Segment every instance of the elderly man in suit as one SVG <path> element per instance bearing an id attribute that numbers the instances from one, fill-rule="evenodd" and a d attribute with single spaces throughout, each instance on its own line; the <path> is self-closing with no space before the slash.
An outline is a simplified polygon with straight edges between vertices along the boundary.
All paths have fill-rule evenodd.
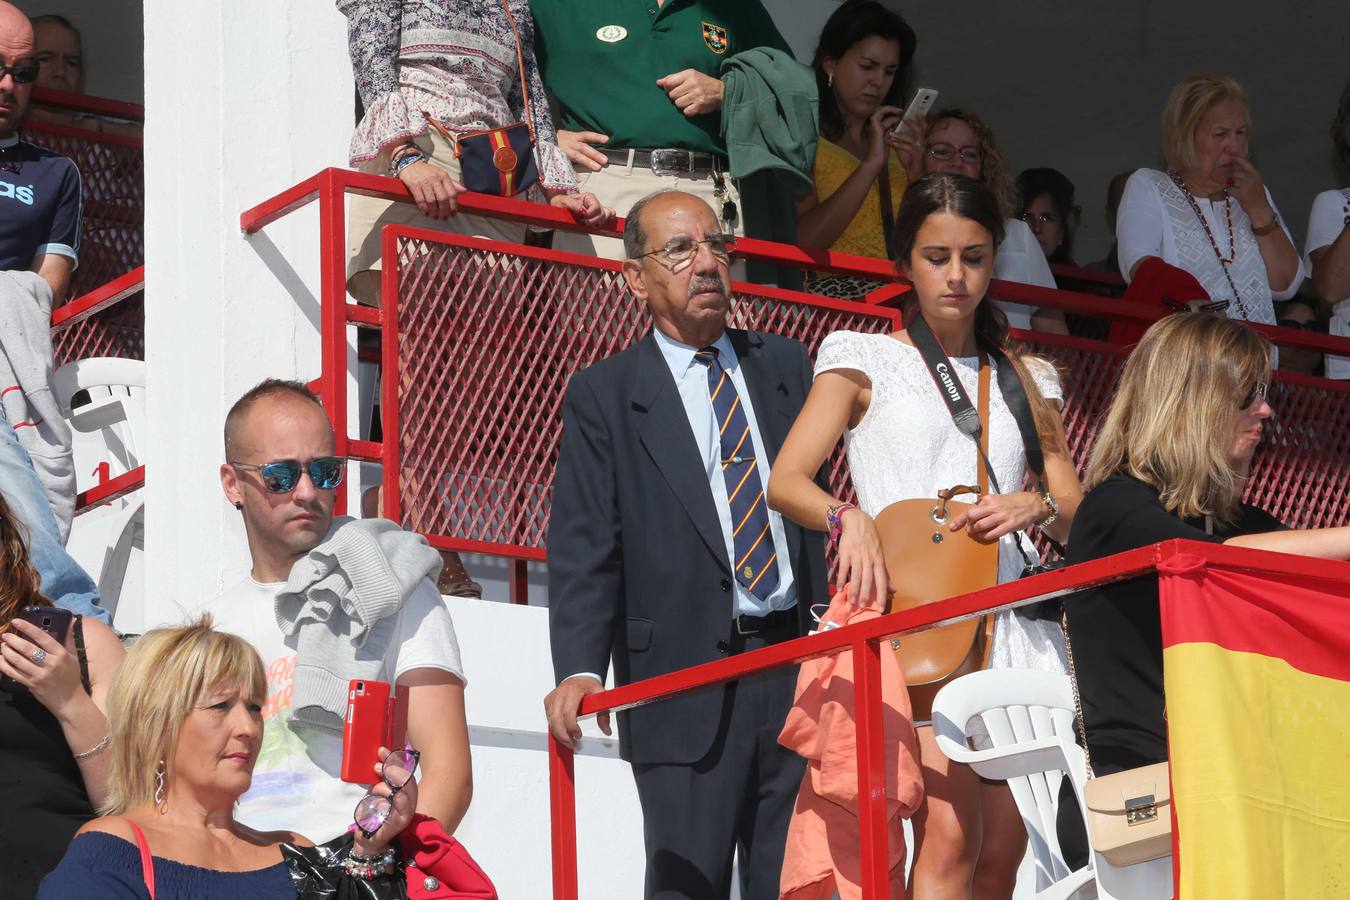
<path id="1" fill-rule="evenodd" d="M 624 274 L 631 292 L 648 304 L 655 328 L 638 344 L 573 376 L 563 406 L 564 429 L 549 534 L 551 645 L 558 686 L 545 700 L 550 730 L 571 747 L 581 738 L 575 715 L 583 696 L 600 690 L 611 657 L 617 683 L 628 683 L 791 639 L 807 631 L 811 603 L 826 601 L 823 539 L 768 510 L 764 495 L 771 464 L 811 386 L 811 364 L 803 344 L 779 336 L 728 329 L 730 236 L 722 233 L 715 212 L 699 197 L 669 190 L 643 198 L 630 211 L 626 224 Z M 631 763 L 644 816 L 647 897 L 726 898 L 734 849 L 741 851 L 742 897 L 777 898 L 787 825 L 805 764 L 776 741 L 792 699 L 796 669 L 790 668 L 619 713 L 621 754 Z"/>

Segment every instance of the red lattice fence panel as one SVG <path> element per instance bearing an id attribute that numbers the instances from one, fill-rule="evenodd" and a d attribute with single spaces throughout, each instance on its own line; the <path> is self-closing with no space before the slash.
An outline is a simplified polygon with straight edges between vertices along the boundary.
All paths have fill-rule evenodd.
<path id="1" fill-rule="evenodd" d="M 399 299 L 397 335 L 390 329 L 383 339 L 398 341 L 399 493 L 403 524 L 443 545 L 480 549 L 493 544 L 502 555 L 542 558 L 561 428 L 561 401 L 570 374 L 636 343 L 651 327 L 645 305 L 628 294 L 620 272 L 603 262 L 510 245 L 410 231 L 398 239 Z M 826 334 L 842 329 L 876 332 L 894 329 L 895 311 L 771 289 L 737 293 L 730 320 L 733 327 L 772 332 L 802 340 L 813 355 Z M 851 496 L 841 451 L 831 458 L 832 479 L 841 495 Z"/>
<path id="2" fill-rule="evenodd" d="M 51 334 L 56 367 L 71 361 L 99 357 L 114 357 L 144 360 L 144 293 L 140 292 L 117 302 L 54 327 Z"/>
<path id="3" fill-rule="evenodd" d="M 144 155 L 140 139 L 68 126 L 34 123 L 24 129 L 23 138 L 72 159 L 80 170 L 84 200 L 79 265 L 74 275 L 72 296 L 78 297 L 144 264 Z"/>
<path id="4" fill-rule="evenodd" d="M 1263 439 L 1253 463 L 1245 501 L 1269 512 L 1289 527 L 1299 529 L 1350 524 L 1350 385 L 1312 377 L 1277 373 L 1268 398 L 1275 415 L 1266 423 Z M 1020 343 L 1028 350 L 1054 360 L 1060 369 L 1065 398 L 1063 417 L 1071 451 L 1080 472 L 1084 473 L 1097 430 L 1111 402 L 1129 348 L 1092 341 L 1059 338 L 1024 332 Z"/>

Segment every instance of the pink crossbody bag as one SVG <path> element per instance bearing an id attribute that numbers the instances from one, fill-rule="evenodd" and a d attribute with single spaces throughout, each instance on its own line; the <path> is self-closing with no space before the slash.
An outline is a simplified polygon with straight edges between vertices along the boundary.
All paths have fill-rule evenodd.
<path id="1" fill-rule="evenodd" d="M 127 819 L 135 835 L 140 855 L 143 879 L 151 900 L 155 900 L 156 893 L 155 888 L 153 860 L 147 840 L 142 830 L 134 821 Z"/>

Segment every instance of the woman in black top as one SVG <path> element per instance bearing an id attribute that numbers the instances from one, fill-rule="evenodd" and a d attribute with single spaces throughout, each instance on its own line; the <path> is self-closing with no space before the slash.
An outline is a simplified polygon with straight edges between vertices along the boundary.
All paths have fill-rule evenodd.
<path id="1" fill-rule="evenodd" d="M 75 618 L 64 646 L 18 615 L 27 606 L 51 607 L 51 602 L 39 592 L 39 579 L 29 560 L 22 527 L 0 494 L 0 672 L 19 686 L 5 682 L 0 691 L 0 794 L 6 809 L 4 827 L 0 829 L 0 859 L 4 859 L 0 896 L 10 900 L 35 898 L 39 881 L 59 861 L 76 830 L 95 815 L 93 807 L 104 800 L 107 773 L 107 722 L 103 713 L 108 684 L 123 655 L 120 642 L 111 629 L 96 620 Z"/>
<path id="2" fill-rule="evenodd" d="M 1150 328 L 1127 361 L 1117 392 L 1100 431 L 1087 472 L 1088 491 L 1077 510 L 1069 538 L 1067 562 L 1080 563 L 1175 538 L 1215 542 L 1335 559 L 1350 559 L 1350 527 L 1291 532 L 1264 511 L 1241 503 L 1252 458 L 1271 410 L 1265 396 L 1271 377 L 1269 342 L 1240 323 L 1207 313 L 1168 316 Z M 1167 760 L 1161 632 L 1157 576 L 1147 576 L 1080 593 L 1064 604 L 1091 765 L 1098 776 Z M 1063 783 L 1058 831 L 1067 863 L 1077 868 L 1087 862 L 1086 834 L 1067 778 Z"/>

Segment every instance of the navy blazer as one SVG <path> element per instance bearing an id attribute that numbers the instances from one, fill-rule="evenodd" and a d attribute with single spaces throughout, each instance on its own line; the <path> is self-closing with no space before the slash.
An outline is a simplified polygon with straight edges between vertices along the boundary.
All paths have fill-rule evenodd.
<path id="1" fill-rule="evenodd" d="M 651 334 L 637 344 L 576 374 L 570 380 L 563 403 L 563 434 L 547 541 L 550 588 L 550 638 L 556 679 L 583 672 L 604 674 L 612 657 L 616 683 L 624 684 L 721 658 L 727 653 L 733 614 L 732 572 L 713 497 L 676 383 Z M 801 342 L 770 334 L 727 330 L 738 357 L 770 463 L 774 460 L 810 389 L 813 366 Z M 695 763 L 712 747 L 726 690 L 718 686 L 619 713 L 621 756 L 636 764 Z M 797 590 L 800 633 L 810 630 L 810 605 L 827 602 L 823 536 L 783 519 Z"/>

